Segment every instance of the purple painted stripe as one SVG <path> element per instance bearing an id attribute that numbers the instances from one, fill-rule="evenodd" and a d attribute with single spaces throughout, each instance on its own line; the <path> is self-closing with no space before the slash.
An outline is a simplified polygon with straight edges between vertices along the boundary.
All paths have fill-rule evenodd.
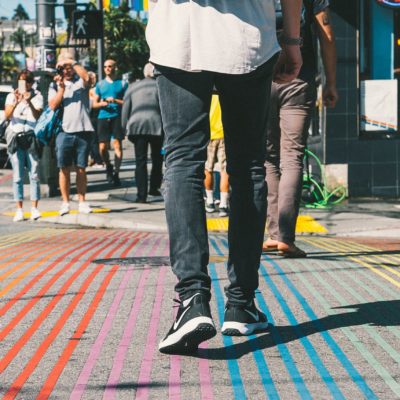
<path id="1" fill-rule="evenodd" d="M 161 314 L 161 308 L 164 290 L 164 280 L 166 273 L 166 268 L 164 265 L 160 270 L 157 282 L 155 302 L 154 301 L 153 311 L 151 317 L 147 340 L 141 364 L 139 377 L 137 382 L 138 386 L 138 389 L 136 393 L 136 398 L 143 400 L 148 398 L 149 394 L 149 387 L 151 383 L 151 371 L 155 348 L 156 348 L 157 333 Z"/>
<path id="2" fill-rule="evenodd" d="M 143 272 L 136 291 L 136 294 L 133 305 L 124 330 L 123 335 L 119 344 L 116 354 L 103 397 L 103 400 L 112 400 L 116 398 L 117 388 L 124 363 L 132 338 L 143 297 L 145 289 L 145 283 L 150 273 L 150 269 L 145 269 Z M 150 252 L 152 255 L 152 251 L 157 248 L 162 238 L 161 235 L 154 243 Z M 142 246 L 136 254 L 136 255 L 141 256 L 143 251 L 144 245 L 150 240 L 145 240 Z"/>
<path id="3" fill-rule="evenodd" d="M 72 392 L 70 396 L 70 400 L 80 399 L 82 396 L 85 389 L 91 373 L 101 352 L 104 343 L 111 329 L 124 293 L 127 285 L 135 269 L 131 268 L 124 275 L 108 313 L 98 336 L 93 346 Z"/>

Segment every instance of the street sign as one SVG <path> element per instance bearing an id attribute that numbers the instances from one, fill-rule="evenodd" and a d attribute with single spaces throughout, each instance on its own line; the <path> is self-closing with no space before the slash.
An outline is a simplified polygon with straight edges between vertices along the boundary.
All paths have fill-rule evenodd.
<path id="1" fill-rule="evenodd" d="M 103 36 L 103 18 L 102 11 L 97 10 L 79 11 L 78 10 L 73 12 L 72 17 L 72 25 L 73 37 L 76 39 L 101 39 Z"/>

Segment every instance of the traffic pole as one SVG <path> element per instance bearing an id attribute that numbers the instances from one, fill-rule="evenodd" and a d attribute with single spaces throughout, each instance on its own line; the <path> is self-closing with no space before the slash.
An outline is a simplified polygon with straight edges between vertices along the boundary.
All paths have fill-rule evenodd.
<path id="1" fill-rule="evenodd" d="M 99 81 L 104 78 L 103 70 L 103 66 L 105 55 L 104 41 L 104 37 L 102 38 L 97 40 L 97 48 L 98 68 L 98 79 Z M 97 9 L 101 11 L 103 16 L 103 0 L 97 0 Z"/>
<path id="2" fill-rule="evenodd" d="M 36 8 L 37 36 L 38 40 L 35 50 L 35 59 L 36 75 L 40 77 L 39 89 L 47 106 L 47 100 L 48 88 L 53 79 L 53 75 L 55 71 L 56 63 L 56 43 L 55 20 L 55 14 L 56 0 L 36 0 Z M 47 185 L 48 193 L 49 198 L 58 195 L 58 172 L 54 146 L 44 146 L 40 166 L 40 179 L 43 184 Z"/>

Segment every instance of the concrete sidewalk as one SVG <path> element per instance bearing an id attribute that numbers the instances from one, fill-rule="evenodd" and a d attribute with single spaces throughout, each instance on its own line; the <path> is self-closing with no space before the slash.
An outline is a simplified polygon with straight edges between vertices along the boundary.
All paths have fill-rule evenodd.
<path id="1" fill-rule="evenodd" d="M 60 197 L 52 198 L 44 197 L 40 202 L 40 209 L 43 214 L 42 222 L 100 228 L 120 228 L 153 232 L 167 232 L 163 199 L 149 196 L 147 204 L 135 203 L 136 191 L 134 184 L 134 176 L 135 164 L 132 144 L 126 140 L 124 144 L 124 161 L 120 175 L 122 183 L 122 187 L 116 188 L 106 182 L 104 169 L 88 168 L 88 190 L 87 199 L 95 210 L 93 214 L 85 215 L 79 214 L 75 211 L 68 215 L 62 217 L 58 216 L 58 209 L 60 205 Z M 334 236 L 389 238 L 400 238 L 400 199 L 396 201 L 377 199 L 361 199 L 356 200 L 347 200 L 329 209 L 301 209 L 301 218 L 297 228 L 298 234 L 314 234 Z M 14 212 L 14 203 L 12 199 L 12 186 L 11 170 L 0 170 L 0 212 L 9 216 Z M 209 215 L 209 230 L 222 231 L 227 229 L 228 219 L 215 219 L 218 213 Z M 77 209 L 77 200 L 76 195 L 72 194 L 71 207 Z M 26 201 L 25 211 L 29 211 L 29 205 Z M 43 196 L 47 196 L 44 184 Z M 74 184 L 71 193 L 75 193 Z M 26 184 L 27 197 L 29 188 Z"/>

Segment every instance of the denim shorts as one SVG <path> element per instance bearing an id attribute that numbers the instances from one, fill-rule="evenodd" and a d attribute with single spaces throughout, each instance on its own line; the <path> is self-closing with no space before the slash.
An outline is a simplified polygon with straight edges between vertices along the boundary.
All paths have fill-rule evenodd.
<path id="1" fill-rule="evenodd" d="M 74 165 L 78 167 L 85 168 L 87 165 L 92 137 L 91 132 L 83 132 L 71 133 L 61 132 L 57 135 L 56 142 L 56 147 L 57 165 L 59 168 L 68 167 Z"/>

